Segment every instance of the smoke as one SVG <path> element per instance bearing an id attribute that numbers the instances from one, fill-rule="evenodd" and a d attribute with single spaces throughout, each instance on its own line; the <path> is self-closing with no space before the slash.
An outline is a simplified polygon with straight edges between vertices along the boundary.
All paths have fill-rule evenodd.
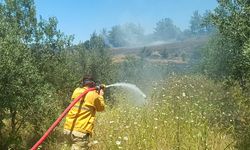
<path id="1" fill-rule="evenodd" d="M 103 29 L 100 34 L 104 41 L 107 46 L 112 48 L 117 47 L 139 47 L 155 45 L 175 42 L 177 40 L 176 37 L 173 37 L 169 39 L 164 39 L 158 35 L 154 33 L 151 33 L 145 34 L 144 28 L 139 24 L 131 23 L 127 23 L 125 24 L 113 26 L 110 30 Z M 169 37 L 171 37 L 170 34 Z"/>

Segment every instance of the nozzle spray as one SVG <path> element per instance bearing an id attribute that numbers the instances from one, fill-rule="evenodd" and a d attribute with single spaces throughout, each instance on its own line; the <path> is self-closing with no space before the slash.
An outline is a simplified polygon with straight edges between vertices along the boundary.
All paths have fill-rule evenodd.
<path id="1" fill-rule="evenodd" d="M 104 84 L 99 84 L 101 85 L 97 85 L 96 88 L 97 91 L 100 91 L 101 89 L 104 90 L 106 89 L 106 85 Z"/>
<path id="2" fill-rule="evenodd" d="M 106 88 L 119 86 L 122 87 L 130 89 L 135 92 L 136 92 L 140 95 L 141 95 L 145 100 L 146 96 L 136 85 L 128 83 L 116 83 L 114 84 L 113 84 L 105 86 Z"/>

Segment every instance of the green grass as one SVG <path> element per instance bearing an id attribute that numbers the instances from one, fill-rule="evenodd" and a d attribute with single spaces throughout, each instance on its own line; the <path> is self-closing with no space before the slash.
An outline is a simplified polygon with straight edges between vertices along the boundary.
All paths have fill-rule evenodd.
<path id="1" fill-rule="evenodd" d="M 157 83 L 153 82 L 147 84 L 154 85 L 152 88 L 151 96 L 144 105 L 136 105 L 132 103 L 134 97 L 128 93 L 115 90 L 113 90 L 116 102 L 113 107 L 107 106 L 106 111 L 102 113 L 98 113 L 93 137 L 91 138 L 92 150 L 114 149 L 124 149 L 133 150 L 137 149 L 160 150 L 196 150 L 200 149 L 209 150 L 233 150 L 236 142 L 232 136 L 234 131 L 233 120 L 234 112 L 227 111 L 223 111 L 222 107 L 229 93 L 225 94 L 225 91 L 222 86 L 202 76 L 197 76 L 183 76 L 179 77 L 173 76 Z M 57 149 L 61 144 L 61 149 L 70 149 L 69 146 L 61 142 L 57 143 Z M 53 149 L 53 143 L 49 149 Z"/>
<path id="2" fill-rule="evenodd" d="M 192 77 L 173 77 L 159 83 L 153 83 L 157 86 L 152 87 L 152 95 L 145 105 L 141 106 L 135 106 L 125 98 L 119 100 L 119 96 L 118 96 L 119 103 L 111 109 L 107 108 L 106 112 L 99 114 L 98 117 L 95 129 L 95 133 L 92 140 L 96 143 L 93 147 L 93 149 L 171 149 L 209 149 L 213 150 L 228 149 L 233 149 L 234 141 L 229 133 L 233 129 L 229 127 L 227 130 L 221 130 L 219 122 L 214 118 L 220 110 L 215 105 L 224 96 L 220 86 L 217 85 L 203 77 L 197 76 Z"/>

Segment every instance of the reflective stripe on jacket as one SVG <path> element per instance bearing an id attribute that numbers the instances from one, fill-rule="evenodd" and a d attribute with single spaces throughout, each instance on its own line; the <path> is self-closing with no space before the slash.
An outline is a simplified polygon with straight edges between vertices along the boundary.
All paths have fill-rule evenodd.
<path id="1" fill-rule="evenodd" d="M 89 91 L 82 99 L 76 103 L 68 113 L 66 116 L 66 120 L 64 126 L 64 130 L 75 131 L 84 133 L 88 133 L 92 134 L 94 123 L 96 111 L 103 111 L 105 105 L 103 97 L 96 92 L 98 91 Z M 72 99 L 74 99 L 76 98 L 88 88 L 85 87 L 83 88 L 76 88 L 74 92 L 73 91 Z"/>

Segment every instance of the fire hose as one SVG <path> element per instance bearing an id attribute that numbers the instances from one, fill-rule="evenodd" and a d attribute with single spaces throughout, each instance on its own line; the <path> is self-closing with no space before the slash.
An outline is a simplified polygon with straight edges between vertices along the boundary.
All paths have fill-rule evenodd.
<path id="1" fill-rule="evenodd" d="M 100 90 L 100 89 L 102 85 L 101 86 L 93 87 L 95 88 L 90 88 L 86 90 L 71 102 L 71 103 L 63 112 L 51 126 L 45 133 L 37 142 L 31 149 L 32 150 L 37 150 L 37 149 L 49 135 L 53 130 L 61 121 L 74 105 L 84 96 L 89 92 L 95 90 Z"/>

